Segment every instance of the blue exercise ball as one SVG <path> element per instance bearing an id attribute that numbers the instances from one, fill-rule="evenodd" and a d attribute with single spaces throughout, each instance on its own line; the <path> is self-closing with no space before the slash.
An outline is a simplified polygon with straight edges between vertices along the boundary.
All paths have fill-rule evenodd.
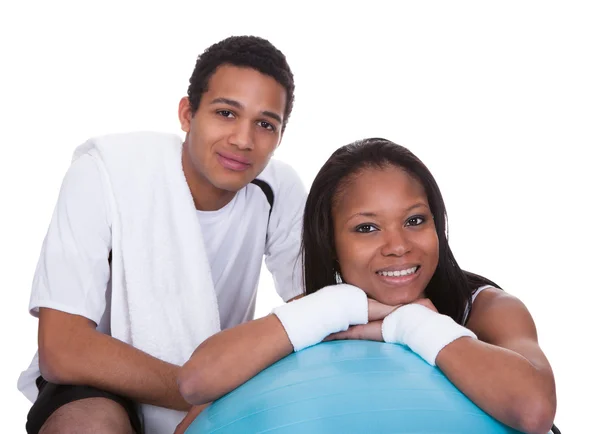
<path id="1" fill-rule="evenodd" d="M 197 417 L 187 430 L 186 434 L 225 433 L 315 434 L 328 433 L 425 433 L 488 434 L 517 432 L 494 419 L 474 404 L 448 380 L 438 368 L 431 366 L 405 346 L 369 341 L 328 341 L 290 355 L 263 371 L 238 388 L 216 401 Z"/>

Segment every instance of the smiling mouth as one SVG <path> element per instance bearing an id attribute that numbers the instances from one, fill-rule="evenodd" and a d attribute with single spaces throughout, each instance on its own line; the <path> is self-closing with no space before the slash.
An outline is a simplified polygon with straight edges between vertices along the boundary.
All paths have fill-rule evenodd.
<path id="1" fill-rule="evenodd" d="M 399 270 L 377 271 L 376 273 L 381 276 L 388 277 L 400 277 L 409 276 L 415 274 L 420 267 L 421 266 L 416 266 L 406 269 Z"/>
<path id="2" fill-rule="evenodd" d="M 250 167 L 250 164 L 231 158 L 225 156 L 217 153 L 217 158 L 220 164 L 227 169 L 235 171 L 244 171 Z"/>

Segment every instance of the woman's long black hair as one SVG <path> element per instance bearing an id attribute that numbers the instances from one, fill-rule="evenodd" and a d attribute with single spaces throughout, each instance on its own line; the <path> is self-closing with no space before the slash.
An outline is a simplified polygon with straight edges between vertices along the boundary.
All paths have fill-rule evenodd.
<path id="1" fill-rule="evenodd" d="M 383 168 L 393 166 L 403 169 L 420 181 L 425 190 L 434 221 L 439 241 L 439 262 L 432 278 L 426 288 L 425 293 L 440 313 L 450 316 L 458 323 L 463 323 L 465 311 L 471 312 L 473 291 L 480 286 L 488 284 L 500 288 L 494 282 L 475 274 L 460 269 L 448 244 L 446 208 L 439 188 L 434 178 L 426 166 L 406 148 L 385 139 L 371 138 L 358 141 L 340 148 L 334 152 L 318 173 L 312 185 L 308 196 L 303 219 L 302 252 L 305 291 L 308 295 L 326 286 L 336 284 L 340 270 L 336 260 L 332 208 L 341 187 L 350 177 L 367 168 Z"/>

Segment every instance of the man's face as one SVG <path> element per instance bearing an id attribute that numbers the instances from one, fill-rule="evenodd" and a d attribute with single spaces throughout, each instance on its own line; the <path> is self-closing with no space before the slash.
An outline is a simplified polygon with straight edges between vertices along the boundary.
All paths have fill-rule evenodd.
<path id="1" fill-rule="evenodd" d="M 184 148 L 184 159 L 188 158 L 195 172 L 195 177 L 201 182 L 206 181 L 217 189 L 233 192 L 238 191 L 254 179 L 265 168 L 281 139 L 282 133 L 282 122 L 286 105 L 286 90 L 274 78 L 250 68 L 222 65 L 215 72 L 209 80 L 207 91 L 202 95 L 200 104 L 196 113 L 192 116 L 187 98 L 182 99 L 179 112 L 182 129 L 188 134 Z"/>

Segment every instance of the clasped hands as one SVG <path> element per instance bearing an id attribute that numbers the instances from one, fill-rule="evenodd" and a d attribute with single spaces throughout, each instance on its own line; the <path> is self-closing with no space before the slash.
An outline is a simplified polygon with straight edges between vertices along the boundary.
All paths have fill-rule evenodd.
<path id="1" fill-rule="evenodd" d="M 367 299 L 368 307 L 368 323 L 350 326 L 348 330 L 330 334 L 322 342 L 337 340 L 370 340 L 383 342 L 382 329 L 383 319 L 400 307 L 406 304 L 391 306 L 387 305 L 370 298 Z M 434 312 L 439 313 L 429 298 L 421 298 L 409 304 L 419 304 L 428 308 Z"/>

